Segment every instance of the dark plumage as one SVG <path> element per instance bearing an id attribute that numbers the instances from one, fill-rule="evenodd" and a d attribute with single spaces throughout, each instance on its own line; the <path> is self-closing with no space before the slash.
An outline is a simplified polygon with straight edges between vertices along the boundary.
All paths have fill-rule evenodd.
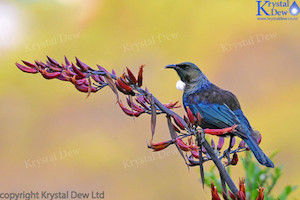
<path id="1" fill-rule="evenodd" d="M 265 155 L 258 145 L 254 131 L 242 111 L 237 98 L 230 92 L 222 89 L 210 82 L 207 78 L 195 64 L 188 62 L 178 64 L 165 66 L 165 68 L 170 68 L 175 69 L 182 81 L 186 84 L 183 96 L 183 103 L 185 108 L 188 106 L 196 117 L 198 111 L 202 117 L 201 128 L 223 128 L 238 125 L 237 129 L 233 134 L 240 137 L 244 140 L 260 163 L 268 167 L 274 167 L 274 165 L 270 159 Z"/>

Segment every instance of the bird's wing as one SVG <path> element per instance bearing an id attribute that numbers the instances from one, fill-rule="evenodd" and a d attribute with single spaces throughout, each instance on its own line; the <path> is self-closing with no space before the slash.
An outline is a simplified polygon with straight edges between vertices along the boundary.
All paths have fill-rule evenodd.
<path id="1" fill-rule="evenodd" d="M 225 104 L 220 105 L 218 104 L 211 104 L 200 103 L 196 104 L 192 104 L 188 105 L 193 113 L 195 113 L 199 112 L 201 116 L 205 123 L 212 125 L 218 128 L 224 128 L 229 127 L 235 125 L 241 125 L 240 121 L 231 109 Z M 237 135 L 243 137 L 247 138 L 247 137 L 246 133 L 238 131 Z"/>
<path id="2" fill-rule="evenodd" d="M 223 90 L 215 86 L 212 87 L 212 88 L 189 95 L 184 96 L 184 106 L 188 106 L 195 115 L 199 112 L 203 119 L 204 123 L 209 125 L 212 127 L 220 128 L 224 128 L 229 127 L 235 125 L 242 125 L 243 127 L 243 122 L 239 120 L 239 117 L 235 114 L 233 110 L 241 109 L 239 103 L 237 99 L 231 92 Z M 238 131 L 238 136 L 247 138 L 247 134 L 246 131 Z"/>

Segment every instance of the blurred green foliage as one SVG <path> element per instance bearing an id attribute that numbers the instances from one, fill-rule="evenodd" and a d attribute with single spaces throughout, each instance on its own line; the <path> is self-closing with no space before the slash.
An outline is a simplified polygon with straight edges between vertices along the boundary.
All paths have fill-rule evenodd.
<path id="1" fill-rule="evenodd" d="M 282 176 L 283 165 L 277 166 L 274 168 L 269 168 L 261 166 L 256 160 L 251 157 L 253 157 L 251 152 L 245 152 L 245 156 L 241 158 L 241 159 L 245 173 L 246 195 L 247 199 L 255 200 L 258 195 L 258 191 L 257 190 L 260 186 L 264 187 L 265 200 L 286 200 L 289 195 L 295 190 L 297 189 L 297 186 L 286 185 L 282 190 L 279 195 L 272 195 L 272 191 L 277 183 L 278 183 L 278 179 Z M 211 185 L 212 181 L 217 187 L 219 193 L 222 194 L 222 187 L 219 176 L 220 175 L 216 174 L 215 166 L 213 165 L 208 172 L 205 172 L 205 183 L 209 188 Z M 270 155 L 270 159 L 275 158 L 273 157 L 277 154 L 277 150 Z M 232 166 L 228 166 L 227 169 L 229 173 Z"/>

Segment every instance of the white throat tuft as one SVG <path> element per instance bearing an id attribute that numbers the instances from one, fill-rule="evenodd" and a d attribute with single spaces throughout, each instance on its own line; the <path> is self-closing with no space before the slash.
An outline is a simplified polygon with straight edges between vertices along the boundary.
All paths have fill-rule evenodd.
<path id="1" fill-rule="evenodd" d="M 181 91 L 184 91 L 186 85 L 183 81 L 179 80 L 178 80 L 176 84 L 176 88 Z"/>

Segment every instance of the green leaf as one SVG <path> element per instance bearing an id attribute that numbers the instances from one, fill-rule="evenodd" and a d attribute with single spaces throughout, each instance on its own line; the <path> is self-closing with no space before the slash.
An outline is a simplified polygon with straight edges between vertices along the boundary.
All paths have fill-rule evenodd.
<path id="1" fill-rule="evenodd" d="M 283 190 L 281 194 L 278 198 L 278 199 L 283 200 L 287 199 L 287 196 L 293 191 L 297 189 L 297 186 L 293 186 L 287 185 L 289 186 L 286 186 Z"/>

